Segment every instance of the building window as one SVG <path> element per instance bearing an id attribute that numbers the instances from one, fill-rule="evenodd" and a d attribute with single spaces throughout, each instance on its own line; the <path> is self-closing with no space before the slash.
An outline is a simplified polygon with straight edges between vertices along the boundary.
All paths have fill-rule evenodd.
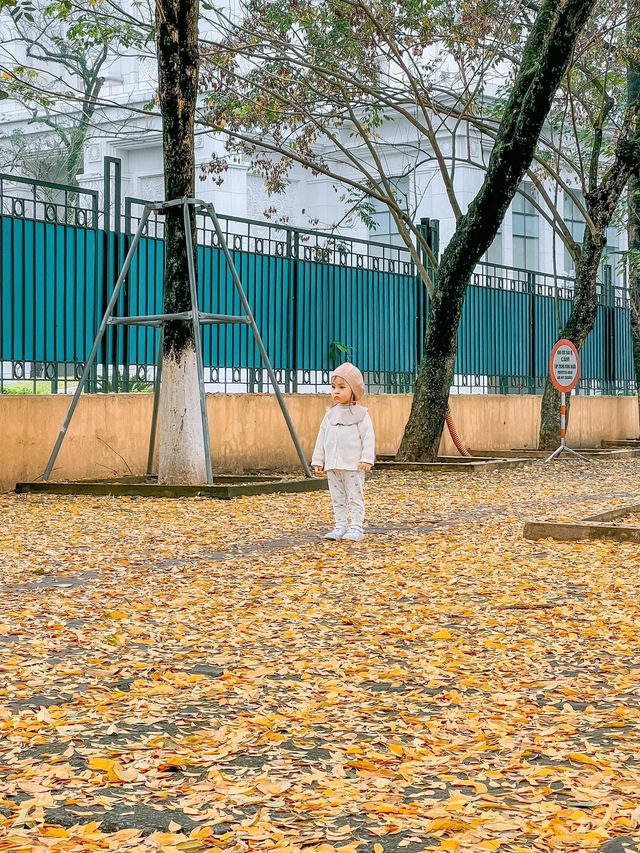
<path id="1" fill-rule="evenodd" d="M 613 227 L 608 227 L 606 235 L 606 245 L 603 254 L 600 266 L 600 280 L 605 287 L 611 287 L 615 284 L 617 271 L 616 268 L 620 260 L 619 237 L 617 229 Z"/>
<path id="2" fill-rule="evenodd" d="M 585 225 L 585 220 L 580 210 L 571 196 L 564 194 L 564 209 L 563 211 L 565 224 L 575 242 L 581 246 L 583 241 Z M 565 264 L 565 272 L 570 273 L 575 272 L 575 261 L 566 245 L 564 250 Z M 582 191 L 577 190 L 573 193 L 582 203 L 584 197 Z"/>
<path id="3" fill-rule="evenodd" d="M 539 216 L 531 201 L 518 192 L 514 199 L 512 207 L 513 247 L 513 266 L 530 271 L 536 271 L 539 267 Z M 531 183 L 523 182 L 520 186 L 520 190 L 531 197 L 533 188 Z"/>
<path id="4" fill-rule="evenodd" d="M 373 209 L 371 214 L 372 224 L 369 229 L 369 238 L 374 241 L 381 242 L 402 242 L 400 238 L 396 223 L 387 205 L 383 202 L 372 198 L 371 205 Z M 405 213 L 409 213 L 409 176 L 389 179 L 391 184 L 395 190 L 397 200 L 401 208 Z"/>
<path id="5" fill-rule="evenodd" d="M 502 232 L 499 230 L 485 255 L 485 262 L 492 265 L 499 266 L 503 265 L 503 255 Z"/>

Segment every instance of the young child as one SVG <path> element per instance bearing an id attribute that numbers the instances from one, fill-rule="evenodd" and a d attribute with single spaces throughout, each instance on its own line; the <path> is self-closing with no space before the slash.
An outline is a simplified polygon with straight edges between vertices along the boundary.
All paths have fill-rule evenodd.
<path id="1" fill-rule="evenodd" d="M 331 376 L 333 406 L 329 408 L 321 424 L 312 458 L 312 465 L 317 475 L 326 470 L 335 519 L 335 528 L 325 535 L 324 539 L 359 541 L 364 537 L 363 529 L 365 508 L 363 496 L 365 473 L 370 471 L 375 461 L 375 439 L 372 421 L 366 408 L 358 404 L 364 393 L 364 379 L 359 369 L 349 362 L 340 365 Z M 349 512 L 351 517 L 350 527 L 347 522 Z"/>

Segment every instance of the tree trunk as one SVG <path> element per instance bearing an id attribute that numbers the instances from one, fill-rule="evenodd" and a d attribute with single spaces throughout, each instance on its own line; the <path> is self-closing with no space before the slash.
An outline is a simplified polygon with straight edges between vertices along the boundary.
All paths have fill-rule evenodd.
<path id="1" fill-rule="evenodd" d="M 606 225 L 603 231 L 598 227 L 599 236 L 595 239 L 590 231 L 586 232 L 585 239 L 577 265 L 574 289 L 574 300 L 570 317 L 559 337 L 569 339 L 580 350 L 596 319 L 598 307 L 596 288 L 598 268 L 606 241 Z M 547 377 L 541 408 L 541 421 L 539 437 L 539 450 L 555 450 L 560 444 L 560 416 L 561 394 Z M 568 425 L 571 396 L 566 396 L 566 425 Z"/>
<path id="2" fill-rule="evenodd" d="M 194 124 L 199 70 L 198 30 L 199 0 L 156 0 L 156 34 L 159 80 L 158 92 L 162 117 L 165 191 L 167 201 L 195 196 Z M 162 384 L 159 411 L 159 482 L 195 484 L 206 482 L 206 471 L 198 379 L 192 323 L 185 321 L 170 321 L 165 324 L 164 337 Z M 190 310 L 192 306 L 188 272 L 186 239 L 191 240 L 196 258 L 195 217 L 191 221 L 191 233 L 185 235 L 182 207 L 167 209 L 165 220 L 165 243 L 164 312 L 172 313 Z"/>
<path id="3" fill-rule="evenodd" d="M 631 186 L 632 178 L 640 168 L 640 131 L 638 127 L 638 114 L 640 106 L 640 87 L 630 99 L 625 111 L 622 129 L 616 145 L 613 161 L 603 176 L 600 186 L 590 191 L 585 198 L 587 211 L 594 226 L 594 232 L 587 226 L 576 269 L 573 304 L 569 318 L 559 337 L 570 339 L 579 351 L 594 325 L 598 308 L 596 288 L 599 264 L 606 244 L 606 232 L 611 222 L 625 187 Z M 552 450 L 560 445 L 560 394 L 547 378 L 541 409 L 541 423 L 539 437 L 539 449 Z M 566 421 L 568 426 L 569 410 L 567 406 Z"/>
<path id="4" fill-rule="evenodd" d="M 436 459 L 446 414 L 457 349 L 457 335 L 464 299 L 474 268 L 495 237 L 504 216 L 533 157 L 540 131 L 551 106 L 554 94 L 567 68 L 575 41 L 588 18 L 596 0 L 544 0 L 533 26 L 523 54 L 522 62 L 500 124 L 484 182 L 478 194 L 460 220 L 453 236 L 443 255 L 427 325 L 424 356 L 419 370 L 412 408 L 397 456 L 399 460 L 432 461 Z"/>

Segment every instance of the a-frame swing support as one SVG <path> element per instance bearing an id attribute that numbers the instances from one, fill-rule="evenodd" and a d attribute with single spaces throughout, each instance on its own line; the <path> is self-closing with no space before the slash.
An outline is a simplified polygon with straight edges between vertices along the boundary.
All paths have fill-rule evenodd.
<path id="1" fill-rule="evenodd" d="M 42 477 L 45 482 L 49 479 L 72 418 L 97 356 L 98 349 L 109 325 L 143 325 L 159 327 L 161 331 L 157 365 L 153 411 L 147 470 L 151 475 L 155 450 L 163 352 L 163 322 L 170 320 L 190 321 L 193 325 L 200 396 L 200 405 L 204 443 L 207 484 L 213 484 L 213 476 L 206 401 L 201 333 L 201 325 L 238 323 L 248 325 L 251 330 L 306 476 L 313 477 L 260 334 L 252 311 L 222 230 L 214 206 L 197 199 L 184 198 L 166 202 L 146 203 L 138 227 L 119 274 L 65 419 Z M 182 206 L 187 254 L 191 309 L 185 312 L 127 317 L 114 317 L 114 310 L 130 269 L 132 261 L 151 213 L 161 214 L 168 208 Z M 212 222 L 244 311 L 244 315 L 224 315 L 201 312 L 198 307 L 198 293 L 191 235 L 191 207 L 194 215 L 200 211 L 208 215 Z"/>

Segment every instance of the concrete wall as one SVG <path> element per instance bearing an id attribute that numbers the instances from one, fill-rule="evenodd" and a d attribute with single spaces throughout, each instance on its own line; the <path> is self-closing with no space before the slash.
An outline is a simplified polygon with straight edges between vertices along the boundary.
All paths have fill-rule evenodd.
<path id="1" fill-rule="evenodd" d="M 466 447 L 476 450 L 504 450 L 512 448 L 536 448 L 540 424 L 541 396 L 460 395 L 450 397 L 450 405 L 456 428 Z M 622 440 L 637 437 L 639 433 L 637 397 L 607 397 L 580 396 L 571 398 L 570 421 L 567 433 L 567 443 L 575 448 L 600 446 L 601 440 Z M 440 451 L 447 454 L 456 452 L 446 431 Z"/>
<path id="2" fill-rule="evenodd" d="M 153 400 L 150 394 L 83 395 L 56 463 L 52 479 L 106 478 L 129 473 L 141 474 L 145 472 Z M 274 395 L 238 395 L 211 395 L 207 397 L 214 470 L 227 472 L 255 469 L 296 470 L 300 465 Z M 66 396 L 22 396 L 0 395 L 0 490 L 11 490 L 16 482 L 36 480 L 42 474 L 71 400 Z M 451 397 L 451 408 L 458 433 L 467 448 L 475 450 L 495 450 L 536 446 L 539 423 L 540 397 L 529 396 L 464 395 Z M 636 397 L 577 397 L 572 400 L 568 443 L 575 448 L 599 445 L 602 439 L 624 439 L 638 437 L 638 406 Z M 411 395 L 380 395 L 365 398 L 376 428 L 378 454 L 393 454 L 399 444 L 411 404 Z M 329 399 L 326 395 L 287 395 L 286 402 L 308 458 Z M 457 453 L 446 431 L 439 452 L 448 455 Z"/>

